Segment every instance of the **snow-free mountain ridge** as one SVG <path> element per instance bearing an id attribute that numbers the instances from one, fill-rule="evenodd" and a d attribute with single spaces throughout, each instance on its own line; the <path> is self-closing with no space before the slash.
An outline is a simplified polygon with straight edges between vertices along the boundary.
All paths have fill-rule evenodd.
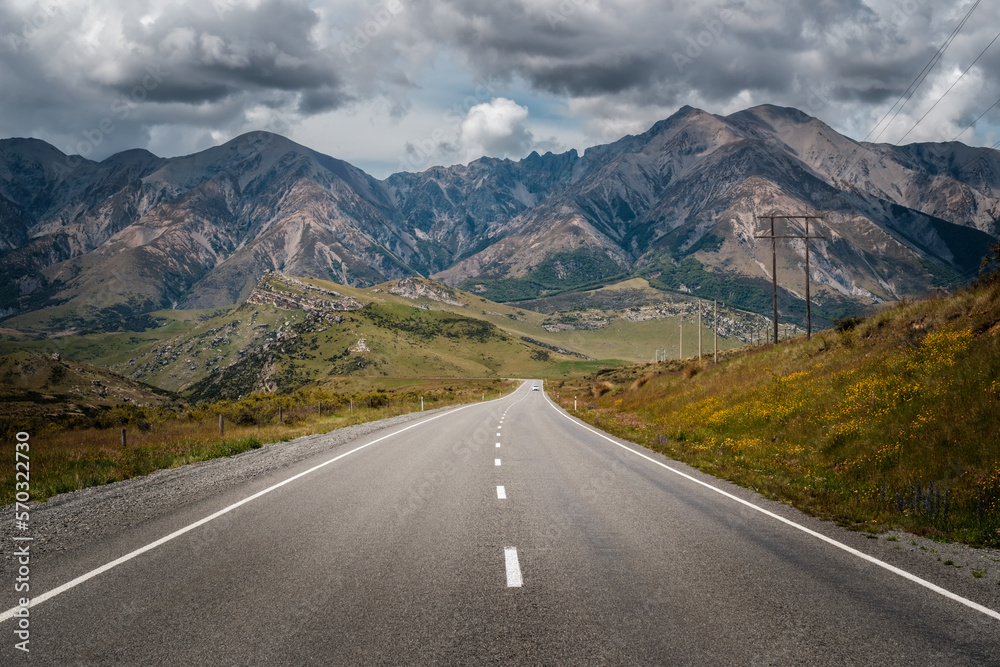
<path id="1" fill-rule="evenodd" d="M 762 232 L 759 216 L 775 212 L 823 216 L 811 246 L 811 275 L 817 308 L 831 316 L 881 301 L 922 294 L 937 285 L 957 284 L 973 276 L 980 257 L 1000 233 L 1000 153 L 957 143 L 898 146 L 857 143 L 798 110 L 762 105 L 723 117 L 686 107 L 642 133 L 578 153 L 531 155 L 519 161 L 492 158 L 377 179 L 349 164 L 268 132 L 253 132 L 193 155 L 164 159 L 142 150 L 125 151 L 98 162 L 64 154 L 44 142 L 31 139 L 0 140 L 0 311 L 7 317 L 75 326 L 126 326 L 135 315 L 167 307 L 217 307 L 245 300 L 264 272 L 275 270 L 352 285 L 369 285 L 405 276 L 428 276 L 501 300 L 524 299 L 641 274 L 656 285 L 763 311 L 769 302 L 770 242 L 756 237 Z M 777 245 L 783 310 L 801 310 L 804 245 L 785 240 Z"/>

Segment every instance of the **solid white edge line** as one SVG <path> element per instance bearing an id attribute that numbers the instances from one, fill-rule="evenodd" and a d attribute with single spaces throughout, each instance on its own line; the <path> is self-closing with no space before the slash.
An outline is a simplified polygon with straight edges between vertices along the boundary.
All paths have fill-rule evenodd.
<path id="1" fill-rule="evenodd" d="M 507 587 L 521 587 L 523 583 L 516 547 L 504 547 L 506 577 L 507 581 Z"/>
<path id="2" fill-rule="evenodd" d="M 497 498 L 500 499 L 505 499 L 507 498 L 505 488 L 503 485 L 498 485 L 497 488 Z"/>
<path id="3" fill-rule="evenodd" d="M 441 414 L 422 420 L 364 444 L 273 485 L 231 505 L 106 564 L 88 572 L 64 584 L 30 599 L 28 608 L 32 608 L 93 578 L 166 543 L 258 498 L 358 451 L 408 430 L 470 407 L 483 404 L 480 402 L 458 407 Z M 13 618 L 15 613 L 23 607 L 16 606 L 0 614 L 0 623 Z"/>
<path id="4" fill-rule="evenodd" d="M 610 437 L 577 420 L 549 400 L 549 405 L 559 414 L 578 426 L 596 435 L 629 452 L 691 481 L 816 538 L 889 571 L 941 595 L 995 619 L 1000 620 L 1000 613 L 950 591 L 890 564 L 772 512 L 709 484 L 622 444 Z"/>

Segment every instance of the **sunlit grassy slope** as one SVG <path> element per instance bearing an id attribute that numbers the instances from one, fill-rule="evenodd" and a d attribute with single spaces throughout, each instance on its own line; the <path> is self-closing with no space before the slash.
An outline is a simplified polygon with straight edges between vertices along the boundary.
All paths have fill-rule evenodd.
<path id="1" fill-rule="evenodd" d="M 366 306 L 363 310 L 341 313 L 343 322 L 320 321 L 301 310 L 276 308 L 267 304 L 245 304 L 231 308 L 199 311 L 167 310 L 152 313 L 149 319 L 161 325 L 142 331 L 92 332 L 32 339 L 11 330 L 0 336 L 0 354 L 18 351 L 57 353 L 68 359 L 105 366 L 128 377 L 161 388 L 210 399 L 249 393 L 262 371 L 273 377 L 272 389 L 284 390 L 341 376 L 382 377 L 424 377 L 561 376 L 595 369 L 594 358 L 604 367 L 654 358 L 657 348 L 675 356 L 680 336 L 680 320 L 672 317 L 640 321 L 611 317 L 606 326 L 549 332 L 542 324 L 553 321 L 553 316 L 489 301 L 421 278 L 412 281 L 434 297 L 394 294 L 395 282 L 369 288 L 354 288 L 318 280 L 294 279 L 299 285 L 274 277 L 274 289 L 300 297 L 302 282 L 349 297 Z M 610 307 L 672 299 L 639 280 L 581 295 L 583 306 L 605 305 Z M 688 317 L 684 325 L 685 352 L 696 352 L 698 335 L 695 319 Z M 197 390 L 209 378 L 221 379 L 221 372 L 228 373 L 223 394 Z M 701 332 L 706 351 L 713 345 L 707 317 Z M 742 345 L 736 338 L 720 336 L 720 349 Z M 579 313 L 559 316 L 576 319 Z M 266 344 L 268 355 L 258 354 Z"/>
<path id="2" fill-rule="evenodd" d="M 815 514 L 857 527 L 901 526 L 920 533 L 945 536 L 975 544 L 1000 546 L 1000 288 L 965 292 L 943 300 L 901 304 L 844 329 L 736 355 L 718 365 L 646 366 L 603 372 L 556 388 L 563 404 L 572 408 L 572 394 L 586 396 L 579 414 L 606 429 Z"/>
<path id="3" fill-rule="evenodd" d="M 373 300 L 388 304 L 423 307 L 450 312 L 487 321 L 515 337 L 528 337 L 546 344 L 570 350 L 595 359 L 639 362 L 654 359 L 656 349 L 665 349 L 676 355 L 680 337 L 681 319 L 673 317 L 641 321 L 615 320 L 608 326 L 591 329 L 573 329 L 562 331 L 548 331 L 542 325 L 553 321 L 551 314 L 562 310 L 591 309 L 595 311 L 623 309 L 640 304 L 672 303 L 690 298 L 654 289 L 643 279 L 634 279 L 582 293 L 566 294 L 559 297 L 526 304 L 542 308 L 542 312 L 529 309 L 520 304 L 511 305 L 492 302 L 474 294 L 426 281 L 448 291 L 453 304 L 424 298 L 412 299 L 387 292 L 389 284 L 366 288 L 351 288 L 316 279 L 304 279 L 308 283 L 334 290 L 366 302 Z M 698 330 L 695 318 L 688 316 L 684 321 L 684 350 L 688 355 L 697 352 Z M 712 348 L 711 322 L 707 309 L 712 303 L 707 301 L 702 327 L 703 346 L 706 351 Z M 719 349 L 731 349 L 744 344 L 733 337 L 720 336 Z M 727 308 L 723 314 L 729 317 L 753 317 Z"/>

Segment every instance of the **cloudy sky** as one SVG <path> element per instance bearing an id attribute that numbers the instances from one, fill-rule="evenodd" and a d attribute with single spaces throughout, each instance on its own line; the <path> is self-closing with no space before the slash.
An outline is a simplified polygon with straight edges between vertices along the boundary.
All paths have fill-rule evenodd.
<path id="1" fill-rule="evenodd" d="M 413 171 L 488 155 L 520 158 L 532 151 L 581 149 L 643 130 L 686 104 L 724 115 L 763 102 L 797 107 L 855 138 L 864 138 L 907 90 L 973 6 L 976 0 L 726 0 L 699 2 L 662 0 L 163 0 L 0 0 L 0 137 L 29 136 L 47 140 L 65 152 L 100 159 L 120 150 L 142 146 L 163 157 L 185 154 L 216 145 L 251 129 L 268 129 L 359 166 L 380 178 L 402 169 Z M 1000 30 L 1000 3 L 981 2 L 895 118 L 870 134 L 883 142 L 950 141 L 1000 98 L 1000 41 L 987 48 Z M 999 104 L 960 136 L 966 144 L 993 146 L 1000 138 Z"/>

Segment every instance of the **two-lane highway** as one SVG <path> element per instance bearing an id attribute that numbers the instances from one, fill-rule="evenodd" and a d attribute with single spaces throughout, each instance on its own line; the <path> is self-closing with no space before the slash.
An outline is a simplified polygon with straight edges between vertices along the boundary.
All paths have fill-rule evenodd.
<path id="1" fill-rule="evenodd" d="M 140 530 L 126 530 L 109 541 L 32 564 L 34 596 L 105 568 L 31 608 L 31 658 L 0 645 L 1 664 L 231 664 L 235 665 L 522 664 L 597 665 L 653 664 L 1000 665 L 1000 618 L 929 588 L 665 467 L 670 461 L 634 446 L 627 447 L 568 416 L 528 383 L 506 398 L 447 411 L 375 434 L 247 484 L 247 488 L 155 518 Z M 14 607 L 13 587 L 4 581 L 4 610 Z M 150 541 L 184 531 L 150 549 Z"/>

